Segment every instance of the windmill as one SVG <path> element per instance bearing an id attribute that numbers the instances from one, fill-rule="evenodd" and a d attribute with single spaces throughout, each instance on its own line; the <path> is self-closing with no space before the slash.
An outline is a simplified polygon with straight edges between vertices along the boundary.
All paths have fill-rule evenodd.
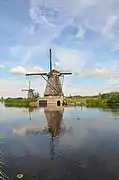
<path id="1" fill-rule="evenodd" d="M 52 68 L 52 61 L 51 48 L 50 50 L 50 70 L 47 74 L 46 72 L 44 73 L 27 73 L 26 76 L 40 75 L 46 82 L 46 86 L 44 94 L 44 98 L 45 98 L 47 102 L 46 104 L 49 105 L 49 104 L 52 105 L 60 106 L 64 104 L 64 95 L 62 89 L 63 82 L 62 85 L 60 79 L 60 78 L 65 76 L 66 75 L 70 75 L 73 73 L 69 72 L 60 72 L 55 69 Z"/>
<path id="2" fill-rule="evenodd" d="M 34 92 L 33 94 L 34 91 L 35 90 L 30 88 L 31 84 L 31 81 L 29 81 L 28 89 L 22 89 L 22 91 L 27 91 L 28 93 L 28 98 L 33 98 L 34 96 Z"/>

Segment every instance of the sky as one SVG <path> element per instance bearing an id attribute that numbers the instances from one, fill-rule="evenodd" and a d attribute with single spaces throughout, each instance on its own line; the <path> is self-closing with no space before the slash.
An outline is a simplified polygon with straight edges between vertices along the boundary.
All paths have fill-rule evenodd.
<path id="1" fill-rule="evenodd" d="M 31 87 L 37 91 L 42 96 L 44 92 L 46 83 L 40 76 L 25 77 L 25 73 L 30 72 L 49 72 L 49 49 L 52 48 L 52 53 L 53 67 L 59 71 L 72 72 L 72 75 L 64 77 L 63 90 L 65 95 L 91 95 L 105 92 L 118 91 L 119 85 L 119 6 L 119 0 L 49 0 L 0 0 L 0 86 L 1 84 L 0 92 L 0 96 L 7 97 L 27 96 L 26 92 L 22 92 L 22 89 L 28 87 L 28 81 L 31 80 Z"/>

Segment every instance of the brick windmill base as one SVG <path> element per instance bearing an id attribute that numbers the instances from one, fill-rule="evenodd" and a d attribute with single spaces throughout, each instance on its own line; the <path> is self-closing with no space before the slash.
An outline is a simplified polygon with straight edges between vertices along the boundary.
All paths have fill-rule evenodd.
<path id="1" fill-rule="evenodd" d="M 64 104 L 64 98 L 62 97 L 50 97 L 52 98 L 49 97 L 47 98 L 43 98 L 46 100 L 47 104 L 47 106 L 53 107 L 52 106 L 54 107 L 57 106 L 55 107 L 59 106 L 63 106 Z"/>

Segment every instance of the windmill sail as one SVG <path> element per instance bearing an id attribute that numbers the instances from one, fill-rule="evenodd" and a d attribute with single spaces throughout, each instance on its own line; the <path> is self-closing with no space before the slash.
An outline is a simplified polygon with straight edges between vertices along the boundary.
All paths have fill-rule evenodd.
<path id="1" fill-rule="evenodd" d="M 52 71 L 52 59 L 51 48 L 50 51 L 50 71 Z"/>

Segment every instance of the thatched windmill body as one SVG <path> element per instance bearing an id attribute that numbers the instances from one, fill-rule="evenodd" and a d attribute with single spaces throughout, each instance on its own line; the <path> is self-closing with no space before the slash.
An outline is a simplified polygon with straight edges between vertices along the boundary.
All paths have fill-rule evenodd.
<path id="1" fill-rule="evenodd" d="M 24 91 L 28 92 L 28 98 L 33 98 L 34 96 L 34 89 L 31 89 L 31 81 L 29 81 L 28 89 L 22 89 L 22 91 Z"/>
<path id="2" fill-rule="evenodd" d="M 26 74 L 26 76 L 39 75 L 43 77 L 43 78 L 46 82 L 46 86 L 44 94 L 44 99 L 46 99 L 47 105 L 60 106 L 64 104 L 64 95 L 62 89 L 62 85 L 60 79 L 60 78 L 65 76 L 66 75 L 70 75 L 73 73 L 67 72 L 60 72 L 52 68 L 52 63 L 51 52 L 51 48 L 50 50 L 50 71 L 47 73 L 30 73 Z"/>

